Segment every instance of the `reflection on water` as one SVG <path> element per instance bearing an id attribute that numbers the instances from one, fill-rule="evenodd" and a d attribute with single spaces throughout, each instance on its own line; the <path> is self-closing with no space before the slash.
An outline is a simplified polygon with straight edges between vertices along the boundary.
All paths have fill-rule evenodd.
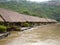
<path id="1" fill-rule="evenodd" d="M 9 36 L 5 38 L 0 40 L 0 45 L 60 45 L 60 24 L 51 24 L 53 25 L 48 25 L 40 27 L 39 27 L 36 29 L 32 30 L 28 30 L 21 32 L 11 32 L 13 33 Z"/>

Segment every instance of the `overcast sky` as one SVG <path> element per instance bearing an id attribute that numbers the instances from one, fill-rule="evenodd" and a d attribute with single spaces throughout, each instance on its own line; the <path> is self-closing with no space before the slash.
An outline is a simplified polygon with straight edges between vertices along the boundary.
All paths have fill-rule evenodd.
<path id="1" fill-rule="evenodd" d="M 30 0 L 29 1 L 35 2 L 39 2 L 50 1 L 48 0 Z"/>

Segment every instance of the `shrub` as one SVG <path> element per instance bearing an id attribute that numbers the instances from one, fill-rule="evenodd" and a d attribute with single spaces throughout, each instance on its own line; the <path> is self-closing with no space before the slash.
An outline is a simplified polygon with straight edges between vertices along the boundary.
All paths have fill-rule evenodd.
<path id="1" fill-rule="evenodd" d="M 25 14 L 29 14 L 28 15 L 30 14 L 28 10 L 23 10 L 24 15 Z"/>
<path id="2" fill-rule="evenodd" d="M 28 23 L 24 23 L 23 26 L 25 27 L 29 27 L 31 25 Z"/>
<path id="3" fill-rule="evenodd" d="M 8 27 L 7 30 L 8 31 L 20 31 L 20 27 L 16 26 L 10 26 L 12 27 Z"/>
<path id="4" fill-rule="evenodd" d="M 0 33 L 6 32 L 7 31 L 7 27 L 5 26 L 0 25 Z"/>
<path id="5" fill-rule="evenodd" d="M 4 23 L 2 22 L 0 22 L 0 25 L 4 25 Z"/>

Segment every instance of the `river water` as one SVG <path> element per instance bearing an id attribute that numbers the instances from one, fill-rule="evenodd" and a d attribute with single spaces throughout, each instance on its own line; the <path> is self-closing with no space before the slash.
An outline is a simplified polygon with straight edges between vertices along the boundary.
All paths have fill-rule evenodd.
<path id="1" fill-rule="evenodd" d="M 0 45 L 60 45 L 60 24 L 50 24 L 52 25 L 47 25 L 38 27 L 32 30 L 27 30 L 19 32 L 11 32 L 11 34 L 7 37 L 5 38 L 0 40 Z"/>

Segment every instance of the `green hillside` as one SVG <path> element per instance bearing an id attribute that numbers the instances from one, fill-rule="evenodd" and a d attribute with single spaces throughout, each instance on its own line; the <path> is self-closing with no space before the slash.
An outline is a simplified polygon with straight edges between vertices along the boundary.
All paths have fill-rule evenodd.
<path id="1" fill-rule="evenodd" d="M 24 2 L 24 0 L 16 1 L 6 1 L 8 0 L 4 1 L 5 0 L 1 1 L 0 2 L 0 8 L 5 8 L 13 10 L 17 12 L 29 15 L 38 16 L 39 17 L 50 18 L 57 19 L 55 20 L 60 21 L 60 2 L 59 1 L 55 1 L 45 2 L 41 3 L 31 2 L 25 0 Z M 54 3 L 54 4 L 53 5 L 53 3 Z"/>

